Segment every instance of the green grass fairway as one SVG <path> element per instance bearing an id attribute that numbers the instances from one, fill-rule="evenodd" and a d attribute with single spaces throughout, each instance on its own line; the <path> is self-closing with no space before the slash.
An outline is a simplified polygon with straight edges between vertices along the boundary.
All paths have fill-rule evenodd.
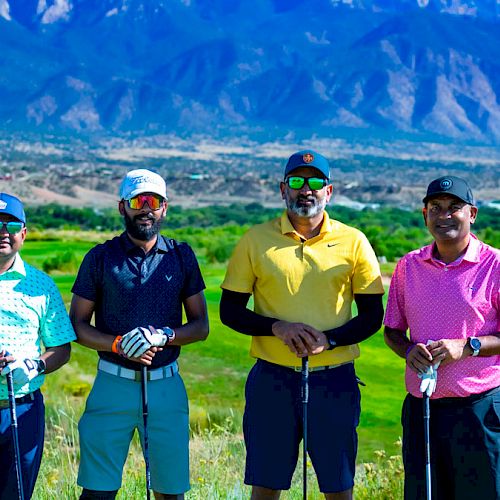
<path id="1" fill-rule="evenodd" d="M 221 324 L 218 313 L 220 286 L 225 270 L 225 265 L 205 265 L 201 267 L 207 285 L 206 294 L 209 309 L 210 335 L 206 341 L 184 347 L 180 359 L 181 370 L 189 393 L 193 428 L 208 428 L 231 419 L 235 431 L 241 430 L 241 417 L 244 404 L 244 385 L 247 374 L 254 361 L 248 355 L 250 338 L 234 332 Z M 404 393 L 404 361 L 396 356 L 385 346 L 381 332 L 361 344 L 361 357 L 355 364 L 359 376 L 366 384 L 362 389 L 362 415 L 359 430 L 359 461 L 373 461 L 373 450 L 385 449 L 389 455 L 398 454 L 399 450 L 395 443 L 401 434 L 399 416 Z M 53 375 L 48 376 L 44 392 L 46 396 L 48 414 L 55 414 L 62 405 L 69 403 L 78 417 L 83 409 L 83 405 L 94 378 L 97 354 L 93 351 L 74 344 L 71 362 Z M 40 241 L 31 242 L 27 239 L 22 253 L 24 260 L 41 268 L 45 259 L 56 253 L 71 250 L 80 258 L 94 244 L 84 242 Z M 53 274 L 54 278 L 68 306 L 70 300 L 74 274 Z"/>

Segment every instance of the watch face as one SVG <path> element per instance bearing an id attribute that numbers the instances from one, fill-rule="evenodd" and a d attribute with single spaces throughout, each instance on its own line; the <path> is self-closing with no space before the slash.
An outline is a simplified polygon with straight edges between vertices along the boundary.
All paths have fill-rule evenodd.
<path id="1" fill-rule="evenodd" d="M 469 342 L 472 349 L 475 351 L 479 350 L 481 347 L 481 343 L 479 339 L 475 338 L 470 338 Z"/>

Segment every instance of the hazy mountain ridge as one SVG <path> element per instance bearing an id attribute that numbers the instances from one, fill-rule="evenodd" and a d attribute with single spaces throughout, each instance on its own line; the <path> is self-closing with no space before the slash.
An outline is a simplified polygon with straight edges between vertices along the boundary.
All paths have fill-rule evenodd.
<path id="1" fill-rule="evenodd" d="M 495 0 L 469 1 L 449 0 L 344 0 L 340 1 L 272 0 L 182 0 L 172 1 L 149 0 L 0 0 L 0 116 L 6 129 L 54 131 L 115 131 L 140 130 L 153 133 L 169 131 L 232 134 L 261 130 L 265 134 L 295 130 L 307 135 L 313 132 L 325 134 L 363 130 L 368 134 L 381 132 L 400 133 L 416 137 L 438 136 L 483 142 L 500 142 L 500 64 L 497 57 L 500 39 L 500 2 Z"/>

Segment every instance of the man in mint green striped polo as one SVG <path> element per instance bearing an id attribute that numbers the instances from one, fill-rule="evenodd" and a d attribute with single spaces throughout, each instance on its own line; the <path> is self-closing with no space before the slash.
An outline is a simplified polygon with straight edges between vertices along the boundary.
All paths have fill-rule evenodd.
<path id="1" fill-rule="evenodd" d="M 70 344 L 76 337 L 59 292 L 51 278 L 23 261 L 19 253 L 26 236 L 26 219 L 22 202 L 17 198 L 5 193 L 0 193 L 0 390 L 0 500 L 18 498 L 16 475 L 6 377 L 7 373 L 12 373 L 16 402 L 24 497 L 31 498 L 40 466 L 44 440 L 44 403 L 40 388 L 44 381 L 44 374 L 55 371 L 70 359 Z"/>

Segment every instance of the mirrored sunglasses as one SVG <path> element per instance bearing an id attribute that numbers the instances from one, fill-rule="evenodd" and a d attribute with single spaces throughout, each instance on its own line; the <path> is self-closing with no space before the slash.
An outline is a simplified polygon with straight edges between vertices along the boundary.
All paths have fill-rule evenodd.
<path id="1" fill-rule="evenodd" d="M 328 179 L 315 177 L 311 177 L 307 178 L 300 176 L 290 176 L 285 180 L 286 184 L 292 189 L 297 190 L 301 190 L 306 182 L 311 190 L 320 190 L 328 184 Z"/>
<path id="2" fill-rule="evenodd" d="M 153 194 L 140 194 L 128 200 L 127 201 L 129 207 L 135 210 L 142 209 L 146 203 L 151 210 L 157 210 L 161 207 L 164 200 L 161 196 Z"/>
<path id="3" fill-rule="evenodd" d="M 0 222 L 1 226 L 1 230 L 6 229 L 7 233 L 11 235 L 15 235 L 21 231 L 24 225 L 22 222 L 12 221 L 8 222 Z"/>

